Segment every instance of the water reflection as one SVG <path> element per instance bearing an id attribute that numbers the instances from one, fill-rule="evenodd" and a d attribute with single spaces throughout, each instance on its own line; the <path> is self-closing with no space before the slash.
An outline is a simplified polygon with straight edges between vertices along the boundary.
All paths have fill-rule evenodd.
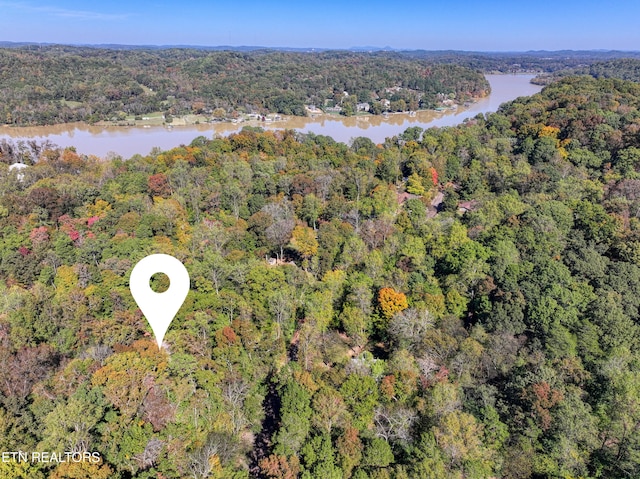
<path id="1" fill-rule="evenodd" d="M 48 140 L 62 147 L 73 146 L 81 153 L 102 156 L 114 153 L 127 158 L 137 153 L 146 154 L 156 147 L 166 150 L 182 144 L 188 144 L 196 137 L 202 135 L 208 138 L 218 135 L 226 135 L 239 131 L 244 125 L 259 126 L 269 130 L 282 129 L 295 129 L 299 131 L 331 136 L 338 141 L 346 142 L 358 136 L 365 136 L 380 144 L 387 138 L 401 133 L 409 127 L 418 126 L 422 128 L 452 126 L 478 114 L 496 111 L 501 104 L 521 96 L 528 96 L 539 92 L 541 87 L 528 83 L 533 75 L 485 75 L 493 88 L 491 95 L 465 108 L 443 112 L 421 111 L 414 114 L 391 114 L 386 117 L 380 116 L 352 117 L 347 118 L 324 115 L 315 117 L 291 117 L 272 123 L 255 121 L 242 123 L 224 123 L 177 126 L 170 129 L 163 127 L 104 127 L 78 123 L 41 127 L 0 128 L 0 138 L 10 138 L 16 140 Z"/>

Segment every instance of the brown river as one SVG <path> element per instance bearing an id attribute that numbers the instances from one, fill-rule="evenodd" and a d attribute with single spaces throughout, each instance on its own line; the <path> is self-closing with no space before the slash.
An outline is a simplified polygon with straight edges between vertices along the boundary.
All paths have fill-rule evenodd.
<path id="1" fill-rule="evenodd" d="M 532 95 L 540 91 L 541 87 L 530 83 L 531 75 L 485 75 L 492 88 L 491 95 L 468 106 L 442 112 L 430 111 L 419 111 L 412 116 L 407 113 L 391 114 L 385 118 L 381 116 L 340 117 L 321 115 L 314 117 L 289 117 L 271 123 L 255 121 L 240 123 L 223 123 L 177 126 L 170 129 L 160 126 L 147 128 L 137 127 L 93 126 L 81 123 L 34 127 L 0 127 L 0 139 L 49 141 L 62 147 L 74 146 L 79 153 L 103 157 L 114 154 L 127 158 L 137 154 L 148 154 L 155 146 L 164 150 L 188 143 L 198 136 L 212 137 L 216 135 L 226 135 L 238 131 L 244 126 L 258 126 L 268 129 L 294 129 L 304 133 L 309 132 L 333 137 L 337 141 L 348 142 L 353 138 L 362 136 L 370 138 L 376 143 L 384 142 L 385 138 L 400 134 L 409 127 L 417 126 L 422 128 L 452 126 L 478 114 L 496 111 L 501 104 L 519 97 Z"/>

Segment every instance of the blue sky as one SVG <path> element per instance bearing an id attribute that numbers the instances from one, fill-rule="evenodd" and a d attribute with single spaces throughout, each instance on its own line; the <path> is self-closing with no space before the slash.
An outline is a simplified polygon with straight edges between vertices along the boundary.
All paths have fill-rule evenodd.
<path id="1" fill-rule="evenodd" d="M 609 2 L 586 0 L 525 1 L 521 0 L 468 0 L 383 2 L 379 0 L 343 2 L 328 0 L 311 4 L 303 0 L 295 1 L 241 0 L 234 2 L 176 0 L 172 1 L 133 1 L 113 0 L 96 2 L 65 0 L 36 1 L 22 0 L 0 0 L 0 40 L 90 44 L 109 43 L 157 45 L 243 45 L 339 48 L 367 46 L 436 50 L 508 51 L 578 49 L 605 49 L 640 50 L 640 3 L 636 0 L 620 0 Z"/>

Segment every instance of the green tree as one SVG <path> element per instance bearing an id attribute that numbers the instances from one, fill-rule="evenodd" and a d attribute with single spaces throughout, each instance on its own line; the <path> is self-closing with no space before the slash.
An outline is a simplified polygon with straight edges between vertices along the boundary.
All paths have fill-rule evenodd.
<path id="1" fill-rule="evenodd" d="M 374 379 L 369 376 L 361 376 L 357 374 L 351 374 L 342 384 L 340 391 L 346 403 L 353 415 L 353 425 L 361 431 L 366 430 L 373 421 L 374 413 L 374 409 L 378 399 L 378 388 Z"/>
<path id="2" fill-rule="evenodd" d="M 280 427 L 274 437 L 274 453 L 287 456 L 296 455 L 306 440 L 310 430 L 311 424 L 311 418 L 313 411 L 311 407 L 311 396 L 303 387 L 292 381 L 288 381 L 281 389 L 281 394 Z"/>

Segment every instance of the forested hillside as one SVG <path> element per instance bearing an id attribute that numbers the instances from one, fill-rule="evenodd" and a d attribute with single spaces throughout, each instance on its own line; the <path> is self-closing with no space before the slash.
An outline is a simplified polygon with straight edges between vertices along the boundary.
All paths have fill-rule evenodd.
<path id="1" fill-rule="evenodd" d="M 551 74 L 556 72 L 581 69 L 582 70 L 593 64 L 605 64 L 611 61 L 626 59 L 640 59 L 640 51 L 624 51 L 590 50 L 580 51 L 569 50 L 549 51 L 501 52 L 436 51 L 416 50 L 401 52 L 401 54 L 410 58 L 418 58 L 433 61 L 439 63 L 449 63 L 480 70 L 486 73 L 493 73 L 497 72 L 506 73 L 534 73 Z"/>
<path id="2" fill-rule="evenodd" d="M 323 108 L 326 102 L 343 105 L 345 114 L 355 114 L 358 102 L 371 103 L 372 111 L 380 113 L 384 109 L 379 100 L 395 101 L 394 110 L 406 111 L 433 107 L 444 99 L 453 98 L 460 103 L 487 95 L 489 84 L 478 71 L 455 65 L 440 65 L 428 60 L 409 58 L 390 53 L 359 53 L 341 52 L 299 53 L 275 51 L 215 52 L 187 49 L 145 50 L 118 50 L 57 46 L 0 49 L 0 123 L 15 125 L 42 125 L 75 121 L 93 122 L 161 112 L 167 116 L 197 113 L 213 118 L 236 115 L 240 112 L 275 113 L 304 116 L 308 103 Z"/>
<path id="3" fill-rule="evenodd" d="M 38 162 L 18 172 L 0 163 L 0 448 L 4 451 L 98 451 L 102 463 L 20 464 L 0 462 L 0 477 L 59 478 L 316 478 L 331 479 L 630 478 L 640 476 L 640 354 L 637 347 L 640 288 L 640 85 L 618 79 L 569 78 L 457 127 L 421 131 L 414 128 L 380 146 L 360 137 L 348 146 L 320 136 L 249 130 L 221 139 L 196 138 L 189 146 L 124 160 L 79 157 L 73 150 L 44 149 Z M 153 252 L 179 257 L 191 274 L 191 290 L 159 350 L 129 292 L 128 277 L 135 262 Z M 430 204 L 440 189 L 446 194 L 438 212 Z"/>
<path id="4" fill-rule="evenodd" d="M 614 78 L 638 82 L 640 81 L 640 59 L 632 58 L 622 58 L 605 61 L 595 62 L 587 66 L 583 65 L 577 67 L 560 69 L 552 73 L 542 74 L 531 81 L 536 84 L 545 85 L 558 80 L 563 77 L 579 75 L 588 75 L 597 78 Z"/>

